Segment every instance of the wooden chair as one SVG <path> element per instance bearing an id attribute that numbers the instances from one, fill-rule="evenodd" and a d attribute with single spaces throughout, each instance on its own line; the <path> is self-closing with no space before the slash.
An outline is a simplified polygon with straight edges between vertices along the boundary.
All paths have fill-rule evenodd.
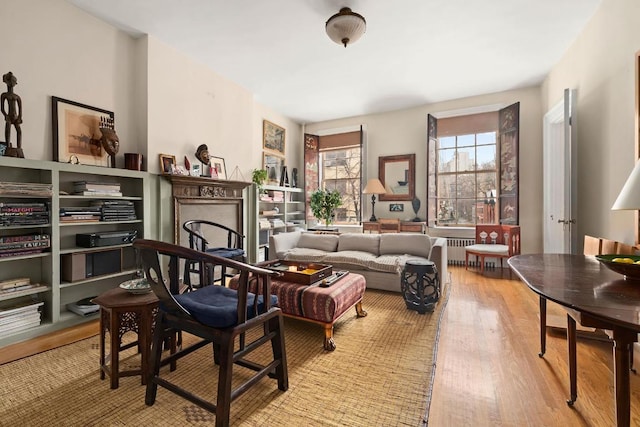
<path id="1" fill-rule="evenodd" d="M 278 299 L 270 293 L 271 277 L 277 274 L 267 270 L 180 246 L 157 241 L 137 239 L 133 245 L 140 255 L 147 279 L 159 301 L 151 351 L 151 371 L 148 375 L 145 402 L 149 407 L 155 403 L 158 384 L 216 415 L 216 426 L 229 426 L 230 403 L 267 375 L 277 380 L 278 388 L 283 391 L 288 390 L 288 374 L 284 339 L 283 318 L 281 310 L 274 306 Z M 210 343 L 213 347 L 214 360 L 219 366 L 216 402 L 214 403 L 192 393 L 179 383 L 160 376 L 160 366 L 177 360 Z M 237 291 L 221 286 L 208 286 L 178 295 L 180 263 L 191 261 L 205 266 L 209 264 L 224 265 L 239 271 L 239 281 Z M 184 331 L 203 339 L 161 360 L 163 342 L 174 333 Z M 263 366 L 244 357 L 265 344 L 269 345 L 272 357 L 268 364 Z M 251 375 L 242 375 L 243 381 L 232 389 L 232 376 L 234 364 L 256 372 Z M 168 279 L 164 279 L 159 256 L 168 257 Z M 246 342 L 245 332 L 254 329 L 251 342 Z M 249 288 L 256 290 L 255 294 L 248 292 Z"/>
<path id="2" fill-rule="evenodd" d="M 236 231 L 224 225 L 205 220 L 188 220 L 183 225 L 183 229 L 188 233 L 189 239 L 189 247 L 196 250 L 220 257 L 235 260 L 241 262 L 246 262 L 245 252 L 243 248 L 243 242 L 244 236 Z M 219 279 L 215 279 L 215 269 L 216 265 L 210 264 L 208 269 L 203 269 L 202 266 L 192 262 L 189 262 L 184 271 L 184 282 L 191 290 L 195 287 L 199 287 L 212 284 L 219 281 L 224 285 L 226 277 L 232 276 L 227 274 L 226 265 L 220 265 L 221 270 Z M 219 241 L 226 242 L 226 245 L 211 247 L 209 242 L 216 237 L 220 237 Z M 199 274 L 199 284 L 195 285 L 191 284 L 191 273 Z"/>
<path id="3" fill-rule="evenodd" d="M 484 273 L 485 257 L 492 258 L 499 258 L 502 267 L 504 258 L 508 258 L 512 256 L 520 254 L 520 227 L 513 225 L 500 225 L 496 224 L 490 225 L 482 224 L 484 225 L 476 225 L 476 237 L 475 244 L 471 245 L 465 247 L 465 268 L 468 269 L 469 263 L 469 255 L 475 256 L 476 260 L 480 262 L 480 270 Z"/>
<path id="4" fill-rule="evenodd" d="M 400 219 L 384 219 L 380 218 L 382 219 L 378 219 L 379 225 L 379 233 L 400 233 Z"/>

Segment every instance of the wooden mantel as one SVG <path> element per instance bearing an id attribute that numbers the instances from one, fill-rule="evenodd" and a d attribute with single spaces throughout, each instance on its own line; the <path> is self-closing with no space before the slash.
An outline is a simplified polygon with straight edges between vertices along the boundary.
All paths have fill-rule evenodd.
<path id="1" fill-rule="evenodd" d="M 185 234 L 181 229 L 184 221 L 195 219 L 203 219 L 219 223 L 232 228 L 243 235 L 243 214 L 244 210 L 243 201 L 243 190 L 251 185 L 251 182 L 211 179 L 212 178 L 175 175 L 163 175 L 170 182 L 172 187 L 173 220 L 174 243 L 188 247 Z"/>

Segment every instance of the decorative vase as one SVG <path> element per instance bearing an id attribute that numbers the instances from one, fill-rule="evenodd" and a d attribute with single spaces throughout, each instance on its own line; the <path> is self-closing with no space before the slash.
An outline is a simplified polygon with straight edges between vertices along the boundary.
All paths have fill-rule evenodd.
<path id="1" fill-rule="evenodd" d="M 415 222 L 420 222 L 421 220 L 417 215 L 419 211 L 421 204 L 420 200 L 417 197 L 413 199 L 411 203 L 412 205 L 412 207 L 416 216 L 412 221 Z"/>

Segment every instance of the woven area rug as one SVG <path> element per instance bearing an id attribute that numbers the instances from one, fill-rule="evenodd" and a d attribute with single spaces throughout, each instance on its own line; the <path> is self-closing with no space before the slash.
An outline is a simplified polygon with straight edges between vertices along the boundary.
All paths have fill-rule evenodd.
<path id="1" fill-rule="evenodd" d="M 433 313 L 422 315 L 407 309 L 400 294 L 367 289 L 363 302 L 368 317 L 356 318 L 355 309 L 350 309 L 334 327 L 334 337 L 337 347 L 333 353 L 323 350 L 324 331 L 318 325 L 291 319 L 285 319 L 285 335 L 289 373 L 289 391 L 278 391 L 276 381 L 265 378 L 231 404 L 231 424 L 239 426 L 350 426 L 395 425 L 418 426 L 427 421 L 440 320 L 449 294 L 444 295 Z M 119 388 L 111 391 L 108 379 L 99 380 L 99 342 L 97 336 L 0 366 L 0 425 L 95 426 L 126 426 L 151 425 L 155 426 L 214 425 L 215 416 L 163 388 L 159 388 L 156 403 L 150 407 L 144 404 L 145 387 L 141 386 L 139 376 L 121 378 Z M 178 370 L 167 374 L 178 377 L 200 396 L 216 396 L 217 369 L 213 363 L 211 347 L 207 346 L 178 361 Z M 139 355 L 124 353 L 125 365 L 139 363 Z M 234 373 L 244 375 L 243 368 L 237 368 Z"/>

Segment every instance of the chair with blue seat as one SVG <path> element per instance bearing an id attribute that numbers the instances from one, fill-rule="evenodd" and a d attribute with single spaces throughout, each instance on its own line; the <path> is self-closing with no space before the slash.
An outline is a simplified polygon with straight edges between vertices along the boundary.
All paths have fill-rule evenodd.
<path id="1" fill-rule="evenodd" d="M 245 392 L 262 378 L 268 376 L 276 379 L 279 389 L 285 392 L 288 388 L 288 377 L 282 311 L 276 306 L 277 298 L 270 291 L 271 277 L 278 274 L 271 271 L 181 246 L 152 240 L 136 239 L 133 245 L 140 257 L 148 281 L 159 302 L 159 309 L 155 321 L 151 352 L 150 370 L 147 374 L 147 384 L 145 402 L 149 407 L 155 403 L 158 385 L 169 390 L 216 415 L 216 426 L 229 426 L 231 402 Z M 175 377 L 160 377 L 160 366 L 176 361 L 211 342 L 214 362 L 219 365 L 217 392 L 215 402 L 189 392 Z M 237 290 L 221 286 L 208 286 L 179 294 L 180 267 L 184 262 L 193 262 L 206 268 L 210 265 L 223 265 L 239 272 L 239 282 Z M 181 331 L 197 336 L 200 340 L 161 360 L 163 342 Z M 264 345 L 270 345 L 270 361 L 263 364 L 248 360 L 246 356 Z M 240 372 L 243 383 L 231 382 L 235 366 L 246 368 L 252 375 Z M 168 274 L 166 280 L 160 261 L 168 259 Z M 251 329 L 251 334 L 244 336 Z"/>
<path id="2" fill-rule="evenodd" d="M 189 248 L 220 257 L 234 260 L 242 262 L 246 262 L 246 256 L 243 247 L 243 242 L 244 236 L 236 231 L 224 225 L 210 221 L 204 220 L 189 220 L 183 223 L 183 228 L 188 234 Z M 191 291 L 194 286 L 191 282 L 191 273 L 198 274 L 200 281 L 196 286 L 203 286 L 212 284 L 218 281 L 223 285 L 225 284 L 225 278 L 233 274 L 227 274 L 227 269 L 225 265 L 220 265 L 220 274 L 219 278 L 215 279 L 215 265 L 210 264 L 208 269 L 203 269 L 201 265 L 192 262 L 187 265 L 184 274 L 184 281 Z M 222 242 L 217 246 L 212 246 L 211 242 Z"/>

